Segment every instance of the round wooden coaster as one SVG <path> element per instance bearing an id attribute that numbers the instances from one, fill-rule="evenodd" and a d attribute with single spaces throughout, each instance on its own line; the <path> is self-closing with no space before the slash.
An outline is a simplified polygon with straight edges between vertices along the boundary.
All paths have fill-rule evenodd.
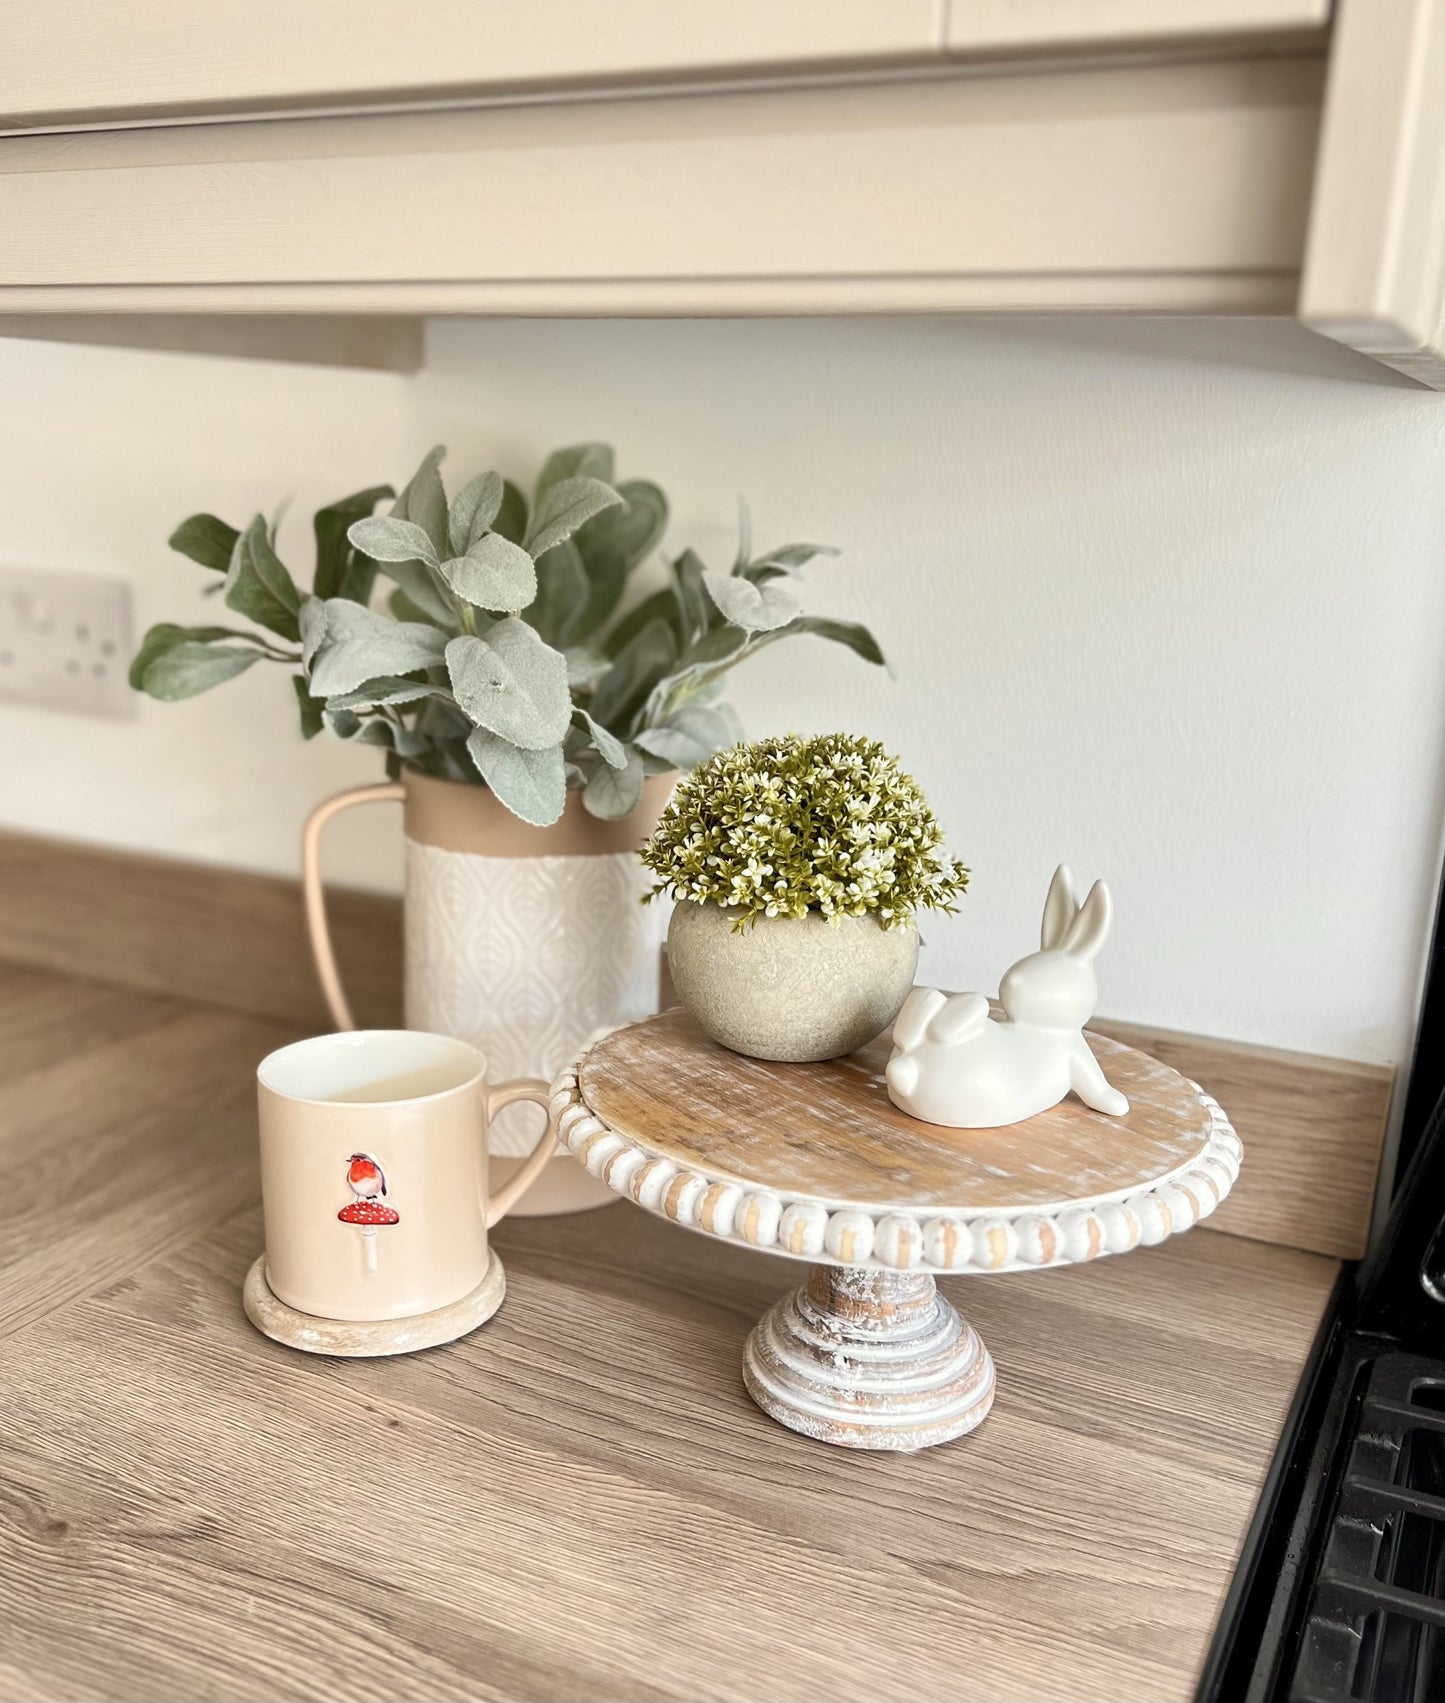
<path id="1" fill-rule="evenodd" d="M 243 1286 L 243 1304 L 247 1317 L 263 1334 L 287 1346 L 310 1353 L 351 1358 L 387 1356 L 413 1352 L 455 1341 L 493 1317 L 502 1303 L 506 1287 L 504 1268 L 493 1250 L 482 1282 L 472 1292 L 446 1307 L 410 1317 L 381 1321 L 345 1321 L 322 1318 L 294 1310 L 272 1292 L 266 1277 L 264 1254 L 260 1255 L 249 1270 Z"/>

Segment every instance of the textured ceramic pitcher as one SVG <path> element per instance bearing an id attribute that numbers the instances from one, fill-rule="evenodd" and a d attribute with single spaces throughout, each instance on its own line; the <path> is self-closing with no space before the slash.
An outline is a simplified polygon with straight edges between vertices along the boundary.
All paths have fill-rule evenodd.
<path id="1" fill-rule="evenodd" d="M 635 852 L 655 826 L 676 781 L 672 774 L 647 780 L 638 809 L 620 822 L 599 821 L 584 810 L 580 793 L 569 791 L 564 816 L 549 828 L 532 827 L 510 814 L 488 789 L 407 773 L 403 781 L 354 789 L 327 800 L 309 816 L 303 839 L 303 874 L 312 951 L 326 998 L 338 1030 L 356 1027 L 338 975 L 326 922 L 319 854 L 322 829 L 333 816 L 358 804 L 402 801 L 406 844 L 405 951 L 405 1020 L 408 1027 L 452 1035 L 481 1048 L 498 1076 L 550 1076 L 571 1061 L 594 1030 L 646 1016 L 658 1008 L 660 929 L 656 914 L 639 902 L 648 884 Z M 516 1211 L 536 1215 L 580 1210 L 614 1198 L 568 1156 L 559 1154 Z M 505 1114 L 491 1126 L 492 1187 L 503 1187 L 531 1151 L 536 1135 L 524 1118 Z"/>

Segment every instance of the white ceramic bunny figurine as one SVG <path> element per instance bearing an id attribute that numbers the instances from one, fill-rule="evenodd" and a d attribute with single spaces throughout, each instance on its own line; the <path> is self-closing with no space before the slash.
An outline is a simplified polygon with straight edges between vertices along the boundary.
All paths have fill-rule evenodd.
<path id="1" fill-rule="evenodd" d="M 1050 885 L 1042 923 L 1042 950 L 1011 966 L 1000 985 L 1003 1021 L 991 1021 L 987 997 L 976 991 L 947 996 L 935 989 L 915 988 L 900 1011 L 893 1030 L 894 1049 L 885 1073 L 890 1098 L 903 1111 L 926 1122 L 962 1128 L 988 1128 L 1018 1123 L 1055 1105 L 1072 1090 L 1092 1109 L 1118 1118 L 1128 1111 L 1128 1100 L 1108 1083 L 1081 1032 L 1097 1003 L 1097 984 L 1092 964 L 1108 933 L 1112 914 L 1108 888 L 1099 880 L 1079 907 L 1069 869 L 1059 866 Z"/>

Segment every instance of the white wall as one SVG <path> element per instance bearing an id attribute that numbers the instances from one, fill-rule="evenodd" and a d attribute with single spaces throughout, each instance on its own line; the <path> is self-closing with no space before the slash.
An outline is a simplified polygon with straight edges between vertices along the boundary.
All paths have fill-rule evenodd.
<path id="1" fill-rule="evenodd" d="M 311 571 L 310 516 L 320 503 L 388 477 L 409 455 L 406 380 L 396 375 L 0 340 L 0 562 L 121 575 L 134 583 L 138 634 L 154 621 L 232 624 L 232 614 L 200 591 L 214 576 L 166 548 L 175 522 L 194 510 L 211 509 L 236 524 L 293 497 L 281 534 L 283 552 Z M 300 822 L 312 800 L 341 786 L 375 778 L 375 754 L 299 741 L 292 689 L 280 670 L 259 666 L 213 695 L 177 706 L 141 701 L 135 721 L 96 720 L 0 704 L 6 783 L 0 790 L 0 823 L 6 826 L 262 869 L 293 870 Z M 351 859 L 354 874 L 400 866 Z"/>
<path id="2" fill-rule="evenodd" d="M 1445 662 L 1445 403 L 1285 326 L 1168 323 L 763 322 L 441 323 L 431 328 L 428 371 L 416 380 L 0 343 L 0 482 L 4 557 L 63 566 L 113 566 L 136 579 L 142 619 L 186 619 L 197 572 L 166 557 L 164 533 L 188 509 L 210 505 L 233 518 L 293 491 L 296 541 L 314 502 L 377 478 L 402 476 L 431 441 L 448 440 L 458 475 L 493 462 L 527 474 L 552 443 L 606 435 L 618 446 L 621 472 L 654 476 L 674 497 L 673 542 L 729 557 L 737 493 L 748 494 L 760 539 L 821 538 L 846 551 L 808 576 L 807 607 L 873 624 L 896 666 L 892 681 L 817 641 L 776 647 L 734 678 L 748 730 L 849 728 L 878 734 L 915 770 L 975 875 L 962 915 L 926 923 L 925 975 L 948 985 L 987 985 L 1030 942 L 1053 861 L 1112 879 L 1120 919 L 1101 966 L 1105 1010 L 1118 1017 L 1345 1056 L 1394 1060 L 1405 1056 L 1441 843 Z M 12 780 L 0 804 L 5 823 L 278 870 L 294 870 L 297 829 L 308 799 L 373 772 L 371 756 L 292 741 L 290 696 L 258 669 L 205 702 L 143 708 L 126 727 L 0 708 Z M 397 826 L 375 811 L 337 830 L 337 873 L 384 886 L 395 882 Z"/>

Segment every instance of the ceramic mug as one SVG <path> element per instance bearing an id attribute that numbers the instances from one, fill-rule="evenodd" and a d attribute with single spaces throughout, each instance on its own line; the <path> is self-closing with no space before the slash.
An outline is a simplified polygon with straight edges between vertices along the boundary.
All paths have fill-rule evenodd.
<path id="1" fill-rule="evenodd" d="M 465 1041 L 420 1031 L 378 1030 L 325 1035 L 285 1046 L 265 1058 L 257 1070 L 267 1282 L 273 1295 L 296 1311 L 336 1321 L 401 1320 L 449 1306 L 475 1291 L 489 1271 L 488 1234 L 547 1165 L 555 1143 L 549 1125 L 523 1167 L 490 1199 L 486 1139 L 489 1122 L 502 1107 L 523 1099 L 548 1108 L 548 1084 L 534 1078 L 489 1085 L 485 1056 Z"/>

